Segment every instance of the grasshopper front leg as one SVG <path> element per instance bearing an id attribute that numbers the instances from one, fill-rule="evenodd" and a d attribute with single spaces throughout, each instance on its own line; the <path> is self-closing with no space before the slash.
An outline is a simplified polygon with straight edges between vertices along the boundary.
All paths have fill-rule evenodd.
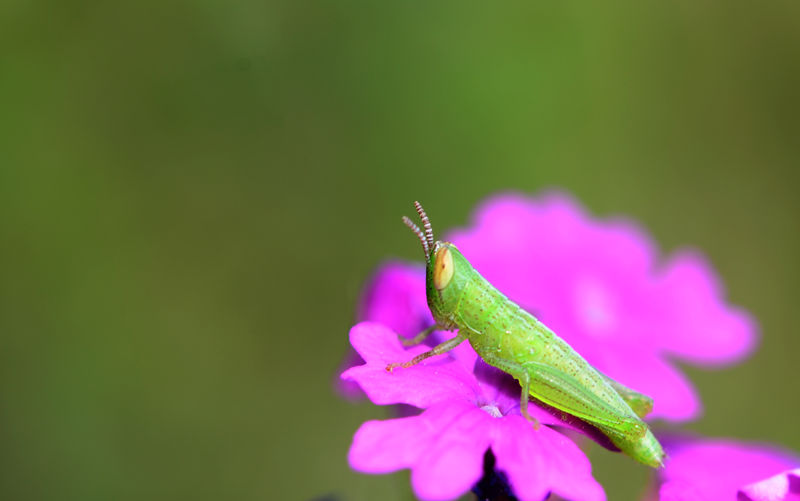
<path id="1" fill-rule="evenodd" d="M 415 346 L 423 342 L 438 326 L 435 324 L 422 331 L 418 334 L 411 338 L 407 338 L 400 335 L 398 335 L 399 342 L 405 347 Z"/>
<path id="2" fill-rule="evenodd" d="M 466 339 L 466 335 L 459 333 L 457 336 L 438 345 L 432 349 L 419 355 L 418 355 L 408 362 L 400 363 L 392 363 L 387 365 L 385 369 L 388 372 L 392 372 L 395 367 L 409 368 L 430 357 L 445 353 L 453 349 Z"/>

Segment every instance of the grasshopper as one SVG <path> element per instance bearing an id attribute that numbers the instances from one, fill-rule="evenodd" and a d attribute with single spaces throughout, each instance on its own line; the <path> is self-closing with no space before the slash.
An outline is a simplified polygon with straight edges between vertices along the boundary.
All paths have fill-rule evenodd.
<path id="1" fill-rule="evenodd" d="M 430 357 L 447 352 L 466 340 L 485 362 L 513 376 L 521 385 L 520 412 L 538 430 L 539 422 L 528 413 L 529 396 L 583 420 L 598 428 L 621 452 L 650 467 L 663 467 L 664 453 L 662 447 L 642 418 L 652 410 L 653 400 L 628 388 L 602 374 L 545 325 L 506 297 L 479 274 L 452 243 L 435 240 L 429 218 L 419 202 L 414 203 L 425 232 L 407 217 L 402 220 L 419 238 L 425 255 L 427 303 L 436 323 L 403 344 L 410 345 L 420 343 L 435 330 L 458 330 L 457 335 L 406 362 L 386 365 L 389 372 L 396 368 L 408 368 Z"/>

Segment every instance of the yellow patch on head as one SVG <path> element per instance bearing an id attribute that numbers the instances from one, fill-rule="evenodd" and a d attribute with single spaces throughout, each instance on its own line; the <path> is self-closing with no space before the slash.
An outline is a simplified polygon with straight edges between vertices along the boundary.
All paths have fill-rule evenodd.
<path id="1" fill-rule="evenodd" d="M 436 252 L 433 275 L 434 285 L 437 290 L 443 290 L 450 282 L 454 273 L 454 264 L 452 255 L 446 245 L 444 245 Z"/>

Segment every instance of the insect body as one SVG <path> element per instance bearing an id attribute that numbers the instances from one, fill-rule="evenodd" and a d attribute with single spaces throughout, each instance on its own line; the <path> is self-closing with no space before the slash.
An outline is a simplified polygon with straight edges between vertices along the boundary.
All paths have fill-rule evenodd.
<path id="1" fill-rule="evenodd" d="M 652 400 L 608 378 L 595 369 L 565 342 L 533 316 L 508 299 L 479 274 L 453 244 L 434 240 L 430 223 L 420 203 L 414 202 L 423 224 L 424 232 L 406 217 L 402 220 L 419 236 L 426 258 L 426 288 L 428 305 L 437 324 L 423 332 L 411 342 L 419 342 L 435 329 L 459 330 L 456 336 L 407 362 L 387 365 L 388 372 L 397 367 L 409 367 L 427 358 L 446 352 L 467 340 L 482 359 L 516 378 L 522 384 L 521 413 L 538 428 L 538 423 L 527 411 L 529 395 L 547 404 L 590 423 L 601 431 L 622 451 L 637 461 L 653 467 L 662 466 L 664 453 L 659 443 L 642 418 L 652 410 Z"/>

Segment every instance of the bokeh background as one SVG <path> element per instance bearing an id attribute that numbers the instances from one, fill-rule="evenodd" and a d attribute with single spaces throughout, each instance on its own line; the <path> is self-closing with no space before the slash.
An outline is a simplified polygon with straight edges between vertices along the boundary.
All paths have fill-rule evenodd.
<path id="1" fill-rule="evenodd" d="M 761 349 L 744 364 L 721 371 L 688 370 L 705 403 L 705 416 L 687 429 L 710 435 L 769 441 L 800 451 L 798 379 L 800 258 L 798 175 L 800 148 L 800 3 L 789 0 L 758 2 L 685 0 L 552 5 L 385 2 L 146 1 L 132 2 L 3 0 L 0 11 L 0 499 L 311 499 L 331 495 L 340 500 L 410 500 L 407 473 L 371 477 L 349 471 L 345 458 L 352 434 L 363 420 L 387 416 L 387 409 L 344 401 L 332 391 L 361 286 L 378 264 L 391 257 L 420 260 L 419 244 L 399 221 L 416 198 L 424 202 L 438 231 L 467 223 L 476 202 L 501 189 L 535 193 L 552 186 L 570 191 L 597 216 L 623 214 L 641 221 L 667 253 L 686 244 L 704 250 L 724 280 L 730 300 L 754 313 L 762 328 Z M 636 499 L 648 471 L 617 455 L 592 450 L 594 469 L 612 499 Z"/>

